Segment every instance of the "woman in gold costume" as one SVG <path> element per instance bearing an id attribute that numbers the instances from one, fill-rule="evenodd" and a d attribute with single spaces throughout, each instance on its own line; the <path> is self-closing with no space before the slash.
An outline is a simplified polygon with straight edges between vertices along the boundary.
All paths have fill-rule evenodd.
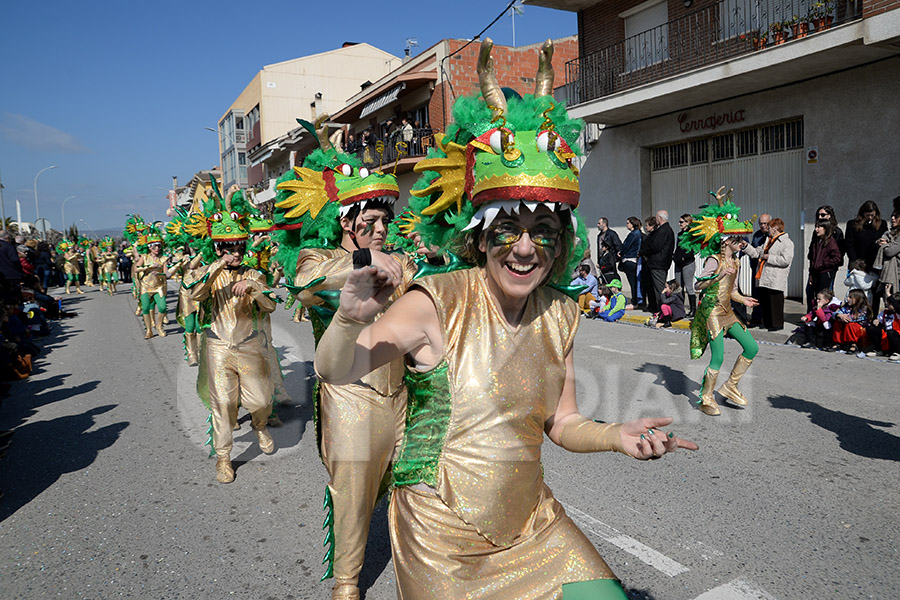
<path id="1" fill-rule="evenodd" d="M 70 294 L 71 283 L 75 283 L 76 293 L 81 294 L 85 293 L 81 289 L 79 280 L 80 276 L 80 271 L 78 261 L 80 255 L 77 249 L 77 245 L 67 240 L 63 240 L 57 246 L 57 252 L 63 256 L 64 262 L 64 273 L 66 278 L 66 282 L 65 286 L 67 295 Z"/>
<path id="2" fill-rule="evenodd" d="M 151 312 L 155 307 L 156 316 L 155 325 L 160 338 L 166 336 L 163 326 L 166 311 L 167 277 L 171 277 L 178 265 L 167 269 L 167 259 L 162 254 L 162 236 L 152 229 L 144 241 L 148 247 L 148 253 L 140 257 L 135 264 L 135 271 L 140 281 L 141 294 L 140 299 L 141 310 L 145 327 L 145 340 L 153 337 L 152 327 L 154 324 Z"/>
<path id="3" fill-rule="evenodd" d="M 737 387 L 758 351 L 758 345 L 747 330 L 746 326 L 732 310 L 732 300 L 751 308 L 759 304 L 756 299 L 741 295 L 737 286 L 739 267 L 737 255 L 744 242 L 741 236 L 753 232 L 752 221 L 738 221 L 739 209 L 731 199 L 731 192 L 725 193 L 722 186 L 716 193 L 710 192 L 716 199 L 716 204 L 705 205 L 703 213 L 693 216 L 694 222 L 687 235 L 680 238 L 680 244 L 686 249 L 705 257 L 704 267 L 694 286 L 700 297 L 698 310 L 691 324 L 691 359 L 700 358 L 708 345 L 711 353 L 710 363 L 705 372 L 701 391 L 700 410 L 709 415 L 720 415 L 720 410 L 714 396 L 714 388 L 724 357 L 724 338 L 728 336 L 739 341 L 743 351 L 737 360 L 727 380 L 718 391 L 723 396 L 739 406 L 749 403 Z"/>
<path id="4" fill-rule="evenodd" d="M 338 384 L 353 381 L 372 369 L 402 357 L 407 365 L 408 408 L 404 440 L 393 467 L 394 487 L 389 510 L 393 563 L 402 600 L 475 598 L 558 599 L 625 599 L 625 593 L 609 567 L 544 484 L 540 460 L 543 435 L 570 452 L 618 451 L 640 459 L 650 459 L 681 448 L 697 449 L 696 445 L 659 429 L 672 421 L 667 418 L 642 419 L 621 424 L 596 422 L 580 414 L 576 403 L 573 345 L 580 314 L 574 299 L 548 284 L 565 281 L 585 251 L 586 231 L 577 214 L 578 178 L 571 148 L 581 127 L 550 99 L 552 45 L 544 44 L 535 96 L 506 98 L 493 78 L 489 41 L 482 43 L 479 70 L 485 102 L 464 98 L 454 112 L 458 123 L 436 139 L 438 150 L 416 167 L 425 173 L 410 202 L 417 232 L 426 244 L 455 249 L 469 268 L 421 278 L 377 320 L 371 321 L 402 279 L 400 269 L 369 266 L 350 273 L 342 292 L 340 308 L 319 343 L 315 365 L 321 379 Z M 438 229 L 451 225 L 442 242 Z"/>

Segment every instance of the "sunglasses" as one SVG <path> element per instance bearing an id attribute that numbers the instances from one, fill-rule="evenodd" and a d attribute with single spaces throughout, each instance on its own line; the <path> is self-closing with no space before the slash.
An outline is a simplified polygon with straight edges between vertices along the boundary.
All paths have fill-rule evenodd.
<path id="1" fill-rule="evenodd" d="M 488 233 L 490 241 L 493 246 L 510 246 L 519 241 L 524 233 L 528 233 L 531 240 L 535 245 L 544 248 L 551 248 L 555 246 L 559 239 L 560 231 L 549 226 L 543 225 L 538 225 L 530 230 L 511 223 L 502 223 L 490 229 Z"/>

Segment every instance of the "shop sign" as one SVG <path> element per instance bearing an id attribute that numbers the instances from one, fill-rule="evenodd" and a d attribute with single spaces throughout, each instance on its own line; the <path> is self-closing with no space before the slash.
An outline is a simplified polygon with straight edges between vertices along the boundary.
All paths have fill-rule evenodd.
<path id="1" fill-rule="evenodd" d="M 681 133 L 686 133 L 704 130 L 714 130 L 721 126 L 739 123 L 745 121 L 745 110 L 741 109 L 720 113 L 715 113 L 711 115 L 697 119 L 689 119 L 688 113 L 682 113 L 677 117 Z"/>

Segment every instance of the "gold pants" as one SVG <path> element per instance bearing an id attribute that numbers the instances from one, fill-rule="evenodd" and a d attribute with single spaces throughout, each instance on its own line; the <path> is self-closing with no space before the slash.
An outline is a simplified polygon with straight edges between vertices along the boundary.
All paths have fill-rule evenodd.
<path id="1" fill-rule="evenodd" d="M 395 449 L 399 447 L 405 426 L 406 392 L 402 387 L 396 397 L 383 397 L 368 388 L 354 384 L 339 386 L 321 384 L 319 415 L 321 431 L 321 451 L 322 459 L 330 476 L 329 486 L 333 504 L 334 555 L 333 566 L 335 582 L 356 585 L 362 567 L 372 512 L 376 502 L 379 489 L 388 471 Z"/>
<path id="2" fill-rule="evenodd" d="M 205 346 L 207 371 L 213 430 L 213 445 L 218 458 L 229 459 L 233 444 L 233 423 L 237 421 L 238 402 L 251 414 L 252 425 L 255 430 L 264 427 L 271 412 L 273 391 L 266 358 L 261 341 L 258 335 L 234 348 L 217 339 L 207 338 Z"/>
<path id="3" fill-rule="evenodd" d="M 435 493 L 410 487 L 396 488 L 392 494 L 389 513 L 392 554 L 400 600 L 454 600 L 469 598 L 531 600 L 561 599 L 563 584 L 598 579 L 616 579 L 614 574 L 588 539 L 572 521 L 545 484 L 541 501 L 519 537 L 510 547 L 495 546 L 447 507 Z"/>

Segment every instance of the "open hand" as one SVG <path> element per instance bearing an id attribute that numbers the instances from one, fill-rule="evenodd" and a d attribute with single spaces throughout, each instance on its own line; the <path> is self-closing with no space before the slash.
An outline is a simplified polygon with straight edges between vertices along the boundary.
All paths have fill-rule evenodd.
<path id="1" fill-rule="evenodd" d="M 671 432 L 666 432 L 660 428 L 673 423 L 672 417 L 662 417 L 660 418 L 643 418 L 624 423 L 620 431 L 622 444 L 627 453 L 638 459 L 653 459 L 680 448 L 691 450 L 696 450 L 700 447 L 693 442 L 677 437 Z"/>
<path id="2" fill-rule="evenodd" d="M 759 305 L 759 301 L 756 299 L 752 297 L 745 297 L 743 301 L 744 305 L 750 308 L 753 308 Z"/>
<path id="3" fill-rule="evenodd" d="M 241 298 L 246 294 L 249 287 L 249 280 L 240 280 L 233 283 L 231 287 L 232 294 L 236 297 Z"/>
<path id="4" fill-rule="evenodd" d="M 362 322 L 369 322 L 378 314 L 399 284 L 399 277 L 394 277 L 388 272 L 378 267 L 374 265 L 352 271 L 349 275 L 341 293 L 340 301 L 342 309 L 350 318 Z M 397 264 L 394 260 L 390 259 L 392 263 Z"/>

